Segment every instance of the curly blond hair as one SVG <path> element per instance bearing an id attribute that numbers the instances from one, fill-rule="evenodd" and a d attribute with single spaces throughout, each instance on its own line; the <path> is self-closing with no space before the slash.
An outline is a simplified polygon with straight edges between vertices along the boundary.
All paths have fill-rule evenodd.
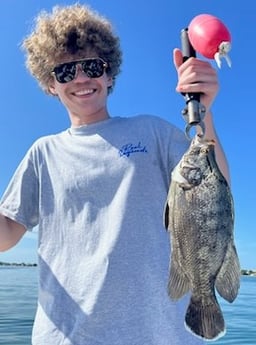
<path id="1" fill-rule="evenodd" d="M 64 7 L 60 6 L 53 7 L 52 12 L 48 13 L 45 11 L 40 12 L 35 21 L 35 26 L 31 34 L 23 40 L 22 47 L 26 52 L 26 65 L 31 74 L 35 77 L 44 91 L 50 95 L 49 83 L 53 77 L 51 73 L 53 69 L 63 58 L 72 56 L 77 57 L 84 57 L 89 53 L 102 58 L 108 65 L 106 70 L 107 74 L 113 78 L 113 86 L 116 77 L 120 72 L 120 68 L 122 60 L 122 54 L 119 39 L 114 33 L 111 23 L 105 18 L 87 6 L 76 4 Z M 111 86 L 109 92 L 113 91 Z"/>

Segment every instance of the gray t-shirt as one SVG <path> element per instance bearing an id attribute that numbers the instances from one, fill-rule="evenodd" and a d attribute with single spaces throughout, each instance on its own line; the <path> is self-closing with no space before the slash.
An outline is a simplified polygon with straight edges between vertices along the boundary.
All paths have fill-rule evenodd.
<path id="1" fill-rule="evenodd" d="M 187 297 L 176 303 L 172 302 L 167 295 L 168 272 L 170 251 L 169 236 L 163 227 L 163 211 L 170 180 L 170 173 L 189 144 L 182 132 L 163 120 L 152 116 L 143 115 L 129 118 L 112 118 L 95 124 L 69 129 L 59 134 L 41 138 L 34 143 L 19 166 L 2 199 L 0 212 L 30 229 L 38 225 L 39 233 L 38 245 L 39 281 L 38 307 L 33 330 L 33 345 L 195 345 L 203 343 L 184 329 L 184 314 L 188 302 Z"/>

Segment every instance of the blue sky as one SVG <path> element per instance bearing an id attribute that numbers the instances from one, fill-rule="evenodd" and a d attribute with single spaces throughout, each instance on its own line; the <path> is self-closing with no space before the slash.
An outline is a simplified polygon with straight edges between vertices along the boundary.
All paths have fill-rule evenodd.
<path id="1" fill-rule="evenodd" d="M 207 13 L 217 16 L 226 24 L 232 34 L 232 49 L 230 55 L 233 64 L 230 70 L 224 62 L 222 69 L 218 71 L 220 83 L 220 91 L 212 108 L 216 126 L 230 165 L 233 193 L 235 204 L 235 239 L 242 267 L 247 268 L 256 268 L 256 222 L 255 217 L 256 205 L 255 142 L 256 131 L 255 86 L 256 73 L 254 61 L 255 53 L 255 38 L 256 4 L 254 0 L 239 0 L 235 2 L 212 0 L 203 1 L 187 0 L 180 1 L 160 0 L 142 0 L 136 1 L 118 0 L 88 0 L 87 3 L 111 20 L 121 40 L 124 57 L 122 72 L 118 79 L 114 92 L 109 98 L 109 110 L 112 116 L 131 116 L 141 113 L 155 114 L 172 122 L 181 128 L 185 128 L 181 113 L 184 103 L 182 97 L 175 92 L 176 73 L 172 63 L 172 49 L 180 46 L 180 30 L 188 25 L 197 14 Z M 42 9 L 50 10 L 55 4 L 72 4 L 74 1 L 32 0 L 1 0 L 0 5 L 1 20 L 0 25 L 0 38 L 1 44 L 0 65 L 2 69 L 0 86 L 1 102 L 0 192 L 2 194 L 17 165 L 35 139 L 41 136 L 61 131 L 69 126 L 69 120 L 65 110 L 57 100 L 44 94 L 24 67 L 24 57 L 19 45 L 22 40 L 30 31 L 34 16 Z M 37 233 L 27 233 L 18 245 L 8 252 L 0 254 L 0 261 L 36 262 Z"/>

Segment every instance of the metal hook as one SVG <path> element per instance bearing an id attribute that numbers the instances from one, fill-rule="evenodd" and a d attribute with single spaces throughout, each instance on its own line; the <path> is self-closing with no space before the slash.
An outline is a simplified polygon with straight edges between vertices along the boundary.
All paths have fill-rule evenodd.
<path id="1" fill-rule="evenodd" d="M 196 100 L 191 99 L 186 105 L 185 109 L 183 109 L 182 114 L 187 124 L 185 128 L 185 132 L 187 137 L 190 141 L 191 138 L 189 133 L 192 127 L 196 126 L 200 127 L 201 130 L 199 135 L 202 137 L 205 135 L 205 125 L 203 121 L 206 111 L 206 107 Z"/>
<path id="2" fill-rule="evenodd" d="M 187 124 L 185 128 L 185 132 L 186 136 L 188 139 L 189 140 L 191 140 L 192 139 L 190 135 L 190 131 L 192 127 L 198 127 L 200 128 L 200 132 L 197 133 L 197 136 L 201 138 L 203 138 L 205 135 L 205 125 L 203 121 L 200 122 L 196 124 Z"/>

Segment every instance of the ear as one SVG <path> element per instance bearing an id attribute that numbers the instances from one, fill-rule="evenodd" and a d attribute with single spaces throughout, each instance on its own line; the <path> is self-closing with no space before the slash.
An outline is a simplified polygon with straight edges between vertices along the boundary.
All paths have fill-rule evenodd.
<path id="1" fill-rule="evenodd" d="M 110 76 L 108 76 L 107 79 L 107 87 L 109 87 L 113 86 L 113 78 Z"/>
<path id="2" fill-rule="evenodd" d="M 58 94 L 56 90 L 55 85 L 54 79 L 52 79 L 49 81 L 48 88 L 49 93 L 53 95 L 53 96 L 57 96 Z"/>

